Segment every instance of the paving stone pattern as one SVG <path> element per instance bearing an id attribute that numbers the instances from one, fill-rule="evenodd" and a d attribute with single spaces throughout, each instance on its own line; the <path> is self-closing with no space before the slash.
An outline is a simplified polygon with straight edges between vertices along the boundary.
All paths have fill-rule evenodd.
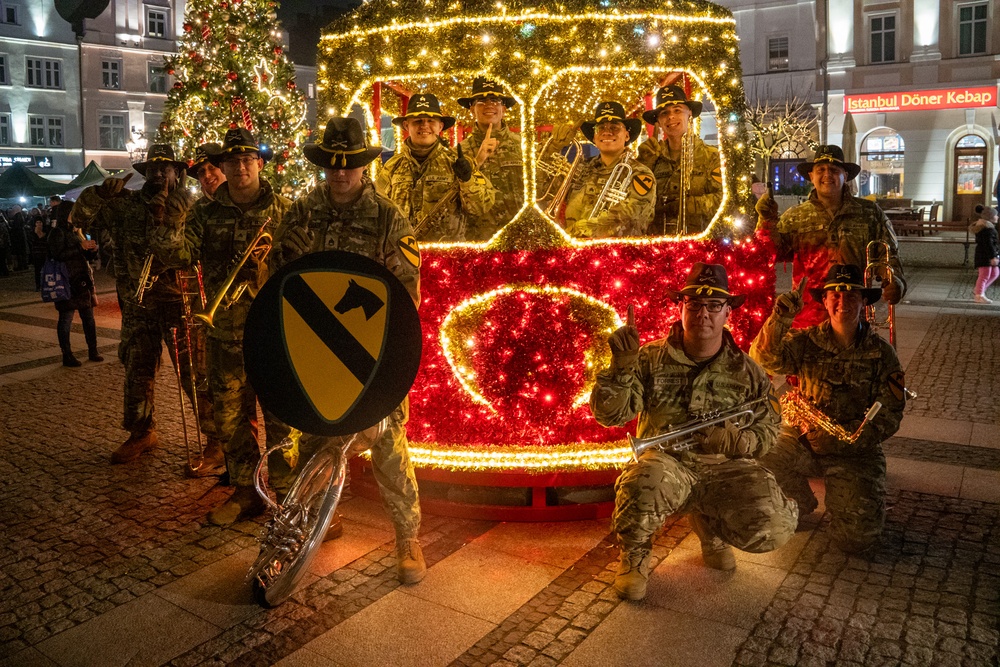
<path id="1" fill-rule="evenodd" d="M 907 492 L 894 492 L 887 498 L 890 507 L 886 529 L 878 546 L 863 558 L 847 556 L 830 546 L 825 530 L 816 530 L 749 637 L 738 650 L 736 664 L 748 666 L 797 665 L 804 667 L 831 665 L 850 667 L 893 665 L 932 667 L 981 667 L 997 664 L 1000 608 L 1000 505 Z"/>
<path id="2" fill-rule="evenodd" d="M 990 470 L 1000 470 L 1000 450 L 974 446 L 964 446 L 904 437 L 892 437 L 882 444 L 885 456 Z"/>
<path id="3" fill-rule="evenodd" d="M 4 333 L 0 333 L 0 350 L 5 355 L 11 355 L 49 348 L 58 348 L 58 343 L 55 337 L 54 329 L 52 341 L 48 342 Z"/>
<path id="4" fill-rule="evenodd" d="M 973 300 L 975 284 L 978 277 L 978 269 L 967 267 L 962 272 L 960 276 L 954 282 L 949 292 L 949 300 Z M 999 280 L 986 289 L 986 295 L 987 297 L 996 301 L 1000 306 L 1000 282 Z"/>
<path id="5" fill-rule="evenodd" d="M 951 314 L 940 314 L 933 320 L 920 348 L 914 355 L 906 369 L 906 384 L 917 393 L 918 397 L 907 402 L 906 414 L 953 420 L 991 424 L 996 422 L 997 400 L 1000 395 L 1000 344 L 1000 317 Z"/>

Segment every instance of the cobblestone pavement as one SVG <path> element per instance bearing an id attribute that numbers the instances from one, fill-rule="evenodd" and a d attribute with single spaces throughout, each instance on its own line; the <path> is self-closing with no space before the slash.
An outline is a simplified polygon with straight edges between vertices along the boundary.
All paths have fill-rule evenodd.
<path id="1" fill-rule="evenodd" d="M 10 307 L 29 300 L 0 281 L 0 327 L 0 375 L 31 372 L 24 380 L 0 385 L 0 477 L 0 521 L 5 539 L 0 547 L 0 666 L 85 664 L 54 652 L 49 642 L 216 565 L 254 550 L 261 520 L 222 528 L 205 524 L 204 515 L 230 492 L 213 481 L 184 479 L 176 383 L 166 369 L 161 371 L 156 396 L 161 446 L 132 465 L 109 466 L 109 454 L 127 435 L 119 428 L 123 372 L 116 359 L 68 370 L 55 365 L 54 317 Z M 864 558 L 843 556 L 826 540 L 825 519 L 816 517 L 782 577 L 761 605 L 762 612 L 734 631 L 736 649 L 724 663 L 679 658 L 676 664 L 801 665 L 998 665 L 1000 602 L 1000 504 L 891 489 L 885 538 Z M 390 595 L 421 595 L 421 586 L 401 587 L 395 579 L 392 534 L 355 559 L 323 576 L 310 576 L 292 598 L 278 609 L 252 609 L 160 659 L 132 664 L 219 665 L 324 664 L 296 658 L 331 630 L 367 615 Z M 606 530 L 516 606 L 447 657 L 426 664 L 483 665 L 557 665 L 570 659 L 612 617 L 627 611 L 651 611 L 653 603 L 621 603 L 610 588 L 619 552 Z M 908 414 L 993 424 L 995 406 L 997 358 L 991 350 L 1000 333 L 1000 317 L 993 315 L 938 313 L 907 369 L 909 384 L 932 400 L 911 403 Z M 928 465 L 944 464 L 991 475 L 1000 468 L 1000 448 L 954 445 L 917 437 L 896 437 L 885 443 L 887 456 Z M 431 573 L 461 555 L 472 543 L 504 527 L 498 523 L 425 516 L 420 538 Z M 670 556 L 691 533 L 686 518 L 672 517 L 656 538 L 653 557 L 657 563 Z M 662 656 L 629 664 L 668 664 L 672 638 L 665 641 Z M 20 355 L 43 352 L 52 340 L 53 355 L 31 361 L 14 361 Z M 629 634 L 660 635 L 669 627 L 631 627 Z M 427 628 L 427 643 L 448 635 L 448 628 Z M 610 649 L 629 646 L 628 634 Z M 114 328 L 104 327 L 101 335 L 116 336 Z M 37 327 L 37 335 L 26 335 L 24 327 Z M 624 658 L 598 664 L 625 664 Z M 131 664 L 128 654 L 115 664 Z"/>

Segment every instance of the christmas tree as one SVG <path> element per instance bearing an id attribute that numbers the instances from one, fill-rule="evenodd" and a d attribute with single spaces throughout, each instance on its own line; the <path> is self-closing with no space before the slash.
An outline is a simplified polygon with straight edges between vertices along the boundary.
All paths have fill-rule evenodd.
<path id="1" fill-rule="evenodd" d="M 284 52 L 276 11 L 279 3 L 269 0 L 193 0 L 188 2 L 183 27 L 184 33 L 177 54 L 166 59 L 167 72 L 176 79 L 167 99 L 157 140 L 173 144 L 183 156 L 192 157 L 197 146 L 207 142 L 221 143 L 227 128 L 245 127 L 273 154 L 264 174 L 278 190 L 302 192 L 310 185 L 315 171 L 302 158 L 301 146 L 311 133 L 307 124 L 305 98 L 296 87 L 294 69 Z"/>

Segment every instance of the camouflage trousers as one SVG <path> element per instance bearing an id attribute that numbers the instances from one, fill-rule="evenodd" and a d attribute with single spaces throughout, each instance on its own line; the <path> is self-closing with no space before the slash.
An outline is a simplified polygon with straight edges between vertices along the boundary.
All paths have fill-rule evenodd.
<path id="1" fill-rule="evenodd" d="M 155 426 L 154 409 L 155 378 L 159 368 L 163 347 L 166 346 L 176 374 L 177 351 L 174 345 L 172 329 L 177 328 L 181 365 L 181 384 L 190 402 L 191 396 L 191 377 L 188 371 L 188 348 L 184 334 L 183 309 L 180 302 L 149 304 L 145 307 L 123 300 L 121 340 L 118 351 L 119 357 L 125 368 L 123 428 L 132 434 L 142 435 Z M 213 433 L 210 401 L 203 401 L 199 395 L 199 422 L 204 433 Z"/>
<path id="2" fill-rule="evenodd" d="M 787 427 L 782 427 L 774 447 L 761 460 L 774 474 L 784 492 L 796 500 L 803 516 L 814 511 L 819 504 L 808 483 L 809 477 L 822 477 L 826 483 L 825 505 L 830 517 L 829 534 L 832 541 L 842 550 L 849 553 L 862 551 L 875 543 L 882 531 L 885 519 L 886 463 L 881 448 L 864 456 L 848 457 L 829 455 L 817 456 L 799 440 L 798 433 Z"/>
<path id="3" fill-rule="evenodd" d="M 231 484 L 237 487 L 248 487 L 253 485 L 254 473 L 260 457 L 258 431 L 256 395 L 247 380 L 244 368 L 241 340 L 222 340 L 209 337 L 207 343 L 209 390 L 213 399 L 216 437 L 221 441 Z M 264 410 L 266 439 L 268 447 L 280 442 L 289 432 L 288 427 Z M 271 455 L 269 463 L 282 458 L 280 450 Z"/>
<path id="4" fill-rule="evenodd" d="M 390 415 L 388 427 L 371 448 L 371 454 L 373 473 L 379 488 L 383 504 L 393 523 L 398 539 L 415 538 L 419 531 L 421 516 L 417 484 L 412 463 L 409 457 L 405 426 L 408 416 L 408 405 L 406 401 Z M 324 446 L 342 447 L 342 439 L 303 434 L 300 440 L 298 464 L 292 469 L 283 457 L 272 457 L 268 460 L 270 483 L 280 493 L 286 493 L 300 470 L 315 452 Z"/>
<path id="5" fill-rule="evenodd" d="M 639 459 L 625 470 L 616 482 L 616 501 L 611 528 L 619 535 L 623 548 L 634 548 L 647 544 L 669 515 L 676 513 L 695 514 L 707 535 L 698 537 L 716 537 L 744 551 L 760 553 L 777 549 L 790 539 L 796 529 L 798 513 L 795 502 L 785 497 L 773 475 L 753 459 L 733 459 L 714 464 L 682 463 L 672 456 L 656 450 L 645 450 Z"/>

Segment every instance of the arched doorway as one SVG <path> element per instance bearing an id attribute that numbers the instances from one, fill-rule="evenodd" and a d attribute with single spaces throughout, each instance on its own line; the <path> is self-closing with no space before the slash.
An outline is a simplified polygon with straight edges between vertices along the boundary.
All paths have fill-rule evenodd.
<path id="1" fill-rule="evenodd" d="M 952 219 L 960 221 L 971 221 L 975 216 L 975 206 L 987 202 L 984 187 L 987 152 L 986 141 L 977 135 L 967 134 L 957 142 L 954 152 L 954 164 L 952 190 L 953 196 Z"/>
<path id="2" fill-rule="evenodd" d="M 888 198 L 899 198 L 903 196 L 904 178 L 904 140 L 893 128 L 880 128 L 867 135 L 861 145 L 860 160 L 861 172 L 858 179 L 859 196 L 879 199 Z"/>

